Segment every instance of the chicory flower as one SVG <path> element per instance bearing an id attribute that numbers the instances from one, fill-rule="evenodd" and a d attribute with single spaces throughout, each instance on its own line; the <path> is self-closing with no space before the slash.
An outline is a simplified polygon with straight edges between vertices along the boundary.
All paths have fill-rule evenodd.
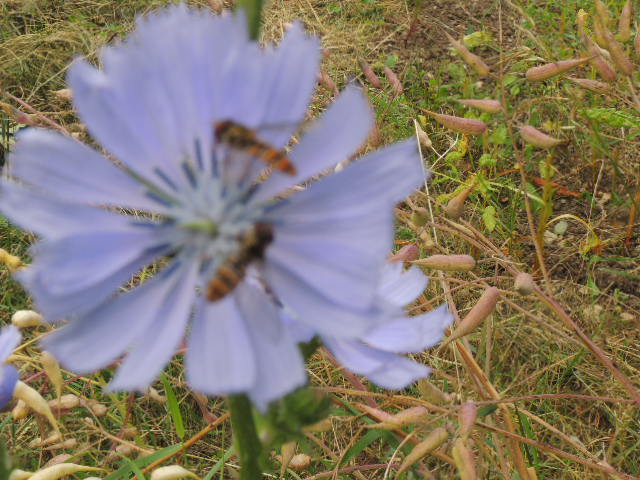
<path id="1" fill-rule="evenodd" d="M 3 363 L 0 367 L 0 407 L 4 406 L 11 398 L 16 384 L 18 380 L 18 372 L 14 366 Z M 21 336 L 18 330 L 14 325 L 3 327 L 0 333 L 0 363 L 6 361 L 16 347 L 20 342 Z"/>
<path id="2" fill-rule="evenodd" d="M 442 338 L 445 330 L 454 319 L 445 304 L 429 312 L 411 317 L 401 314 L 388 316 L 372 326 L 370 331 L 358 338 L 341 338 L 319 333 L 324 345 L 342 365 L 353 372 L 364 376 L 380 387 L 396 390 L 406 387 L 417 379 L 427 377 L 431 370 L 426 366 L 401 355 L 408 353 L 418 353 L 436 345 Z M 380 276 L 377 292 L 379 302 L 393 304 L 402 308 L 414 301 L 426 288 L 428 280 L 418 267 L 412 267 L 405 271 L 401 262 L 386 264 Z M 318 332 L 296 320 L 286 309 L 281 312 L 283 320 L 289 327 L 298 342 L 309 342 Z"/>
<path id="3" fill-rule="evenodd" d="M 80 59 L 72 64 L 67 75 L 79 117 L 106 154 L 58 133 L 32 127 L 20 133 L 9 161 L 11 178 L 2 179 L 0 209 L 14 222 L 42 237 L 32 250 L 33 263 L 17 275 L 49 322 L 67 319 L 69 323 L 45 339 L 44 346 L 67 368 L 83 374 L 102 368 L 125 356 L 109 388 L 121 390 L 144 390 L 173 356 L 187 331 L 186 369 L 189 386 L 206 394 L 247 393 L 260 408 L 306 382 L 305 368 L 295 340 L 278 316 L 280 301 L 293 310 L 302 324 L 335 339 L 360 338 L 381 315 L 394 315 L 398 306 L 377 301 L 377 278 L 393 236 L 393 206 L 424 179 L 414 141 L 395 144 L 367 155 L 339 173 L 321 179 L 299 193 L 290 190 L 349 157 L 365 141 L 374 119 L 363 93 L 349 86 L 317 121 L 313 121 L 287 155 L 296 172 L 266 169 L 264 156 L 235 142 L 224 142 L 215 130 L 227 122 L 253 134 L 263 148 L 284 149 L 302 122 L 314 88 L 319 59 L 319 43 L 294 24 L 278 47 L 263 48 L 249 39 L 243 15 L 218 16 L 179 4 L 138 19 L 136 30 L 120 44 L 101 49 L 101 70 Z M 210 300 L 206 294 L 217 277 L 229 291 Z M 259 290 L 247 285 L 244 273 L 257 276 L 268 289 Z M 256 231 L 267 231 L 260 246 L 246 244 Z M 229 269 L 239 282 L 229 281 Z M 124 284 L 134 287 L 118 293 Z"/>

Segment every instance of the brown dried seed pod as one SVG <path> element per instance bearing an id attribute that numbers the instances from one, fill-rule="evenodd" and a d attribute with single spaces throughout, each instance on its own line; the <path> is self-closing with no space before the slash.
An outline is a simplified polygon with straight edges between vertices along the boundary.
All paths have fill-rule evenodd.
<path id="1" fill-rule="evenodd" d="M 373 87 L 378 88 L 383 88 L 380 80 L 371 67 L 363 58 L 359 58 L 358 61 L 361 69 L 366 78 Z"/>
<path id="2" fill-rule="evenodd" d="M 52 410 L 56 410 L 69 409 L 78 407 L 80 404 L 80 399 L 74 394 L 66 394 L 57 399 L 53 399 L 47 402 Z"/>
<path id="3" fill-rule="evenodd" d="M 607 30 L 605 34 L 607 49 L 611 55 L 614 65 L 622 72 L 627 75 L 632 75 L 634 68 L 633 63 L 629 59 L 624 51 L 623 47 L 617 41 L 612 33 Z"/>
<path id="4" fill-rule="evenodd" d="M 629 41 L 631 37 L 631 27 L 632 7 L 631 0 L 627 0 L 621 11 L 618 23 L 618 38 L 622 43 Z"/>
<path id="5" fill-rule="evenodd" d="M 475 480 L 477 479 L 474 456 L 470 449 L 468 448 L 464 439 L 458 438 L 455 442 L 451 453 L 459 473 L 461 480 Z"/>
<path id="6" fill-rule="evenodd" d="M 477 405 L 472 402 L 465 402 L 460 408 L 458 415 L 459 422 L 460 428 L 460 436 L 464 438 L 468 437 L 475 423 L 477 416 Z"/>
<path id="7" fill-rule="evenodd" d="M 484 112 L 495 114 L 503 112 L 504 110 L 502 105 L 499 101 L 490 99 L 458 99 L 455 101 L 468 107 L 475 108 Z"/>
<path id="8" fill-rule="evenodd" d="M 413 261 L 412 263 L 423 267 L 445 271 L 469 271 L 475 268 L 476 263 L 474 258 L 469 255 L 450 255 L 439 254 Z"/>
<path id="9" fill-rule="evenodd" d="M 614 81 L 617 75 L 604 57 L 601 50 L 591 38 L 584 36 L 583 41 L 591 56 L 590 63 L 606 81 Z"/>
<path id="10" fill-rule="evenodd" d="M 403 473 L 415 463 L 434 450 L 446 442 L 448 438 L 448 433 L 445 428 L 439 427 L 429 433 L 429 434 L 424 440 L 417 444 L 405 458 L 398 470 L 397 475 L 398 476 Z"/>
<path id="11" fill-rule="evenodd" d="M 564 141 L 550 136 L 542 132 L 534 127 L 530 125 L 525 125 L 520 128 L 520 134 L 524 141 L 534 146 L 547 149 L 560 145 Z"/>
<path id="12" fill-rule="evenodd" d="M 422 111 L 433 118 L 439 123 L 445 127 L 460 133 L 471 135 L 482 135 L 487 129 L 487 124 L 480 120 L 466 118 L 436 113 L 425 109 L 420 108 Z"/>
<path id="13" fill-rule="evenodd" d="M 64 88 L 66 89 L 62 89 L 53 91 L 54 96 L 55 96 L 59 99 L 68 102 L 72 100 L 73 91 L 69 88 Z"/>
<path id="14" fill-rule="evenodd" d="M 48 377 L 55 389 L 57 398 L 61 396 L 63 384 L 63 380 L 61 372 L 60 367 L 56 359 L 51 353 L 46 351 L 42 351 L 40 359 L 42 365 Z"/>
<path id="15" fill-rule="evenodd" d="M 445 393 L 426 379 L 420 379 L 417 384 L 419 392 L 423 399 L 434 404 L 439 405 L 450 403 L 454 398 L 452 394 Z"/>
<path id="16" fill-rule="evenodd" d="M 320 70 L 317 74 L 317 82 L 326 89 L 333 93 L 334 95 L 338 95 L 338 90 L 336 85 L 326 72 Z"/>
<path id="17" fill-rule="evenodd" d="M 530 81 L 542 81 L 565 72 L 590 61 L 590 57 L 585 58 L 564 60 L 530 68 L 525 73 L 526 78 Z"/>
<path id="18" fill-rule="evenodd" d="M 467 335 L 473 331 L 492 313 L 496 306 L 500 296 L 499 290 L 494 287 L 489 287 L 482 295 L 476 304 L 461 321 L 444 343 L 447 344 L 452 341 Z"/>
<path id="19" fill-rule="evenodd" d="M 604 28 L 608 28 L 610 21 L 610 15 L 608 10 L 605 4 L 600 0 L 595 0 L 596 19 L 599 20 Z"/>
<path id="20" fill-rule="evenodd" d="M 369 425 L 368 428 L 375 429 L 391 429 L 400 428 L 409 425 L 413 425 L 421 421 L 428 416 L 428 411 L 425 407 L 419 406 L 411 407 L 391 416 L 382 422 L 377 424 Z"/>
<path id="21" fill-rule="evenodd" d="M 593 38 L 596 43 L 602 48 L 606 48 L 605 28 L 600 20 L 596 17 L 593 24 Z"/>
<path id="22" fill-rule="evenodd" d="M 384 72 L 387 79 L 392 86 L 394 91 L 395 95 L 402 95 L 404 91 L 402 84 L 398 78 L 392 70 L 388 66 L 384 66 Z"/>
<path id="23" fill-rule="evenodd" d="M 311 463 L 311 458 L 309 455 L 302 453 L 294 455 L 291 459 L 289 463 L 290 468 L 296 471 L 305 470 Z"/>
<path id="24" fill-rule="evenodd" d="M 428 222 L 430 217 L 429 212 L 426 208 L 422 207 L 416 207 L 412 212 L 411 216 L 411 220 L 412 224 L 416 227 L 422 227 Z"/>
<path id="25" fill-rule="evenodd" d="M 420 252 L 419 247 L 414 243 L 405 245 L 401 248 L 387 260 L 390 262 L 409 262 L 418 259 Z"/>
<path id="26" fill-rule="evenodd" d="M 25 328 L 37 326 L 42 326 L 46 325 L 46 324 L 41 314 L 31 310 L 20 310 L 15 312 L 12 316 L 11 320 L 12 324 L 19 328 Z"/>
<path id="27" fill-rule="evenodd" d="M 428 135 L 426 133 L 420 126 L 416 121 L 415 125 L 418 139 L 422 148 L 427 149 L 432 147 L 432 142 Z"/>
<path id="28" fill-rule="evenodd" d="M 445 207 L 444 211 L 448 217 L 454 220 L 458 219 L 463 215 L 464 211 L 464 203 L 475 187 L 475 183 L 469 187 L 461 192 L 450 200 Z"/>
<path id="29" fill-rule="evenodd" d="M 611 86 L 609 84 L 595 80 L 583 78 L 567 77 L 568 80 L 581 87 L 588 90 L 598 93 L 606 93 L 611 90 Z"/>
<path id="30" fill-rule="evenodd" d="M 487 65 L 482 59 L 482 58 L 474 54 L 467 49 L 464 44 L 456 40 L 447 33 L 444 32 L 453 48 L 459 53 L 463 60 L 477 72 L 479 76 L 484 77 L 490 75 L 490 69 Z"/>
<path id="31" fill-rule="evenodd" d="M 151 480 L 176 480 L 184 478 L 193 478 L 198 480 L 199 478 L 196 474 L 179 465 L 170 465 L 155 469 L 151 474 Z"/>

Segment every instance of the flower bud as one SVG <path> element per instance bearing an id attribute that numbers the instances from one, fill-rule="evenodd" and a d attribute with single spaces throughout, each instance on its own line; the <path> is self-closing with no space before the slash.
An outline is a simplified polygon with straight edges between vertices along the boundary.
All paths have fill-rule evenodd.
<path id="1" fill-rule="evenodd" d="M 444 32 L 453 48 L 457 51 L 464 61 L 477 72 L 479 76 L 484 77 L 488 76 L 490 73 L 490 69 L 482 59 L 482 58 L 470 52 L 464 45 L 464 44 L 456 40 L 447 33 Z"/>
<path id="2" fill-rule="evenodd" d="M 519 293 L 523 295 L 528 295 L 534 292 L 535 288 L 535 283 L 532 276 L 528 273 L 524 272 L 520 272 L 515 278 L 514 283 L 514 289 Z"/>
<path id="3" fill-rule="evenodd" d="M 525 73 L 526 78 L 530 81 L 541 81 L 563 73 L 571 69 L 589 62 L 590 58 L 581 58 L 579 59 L 575 59 L 563 60 L 556 62 L 530 68 Z"/>
<path id="4" fill-rule="evenodd" d="M 358 62 L 361 69 L 366 78 L 373 87 L 381 89 L 382 87 L 380 80 L 371 67 L 363 58 L 358 58 Z"/>
<path id="5" fill-rule="evenodd" d="M 459 99 L 455 101 L 468 107 L 475 108 L 481 111 L 488 113 L 495 114 L 503 112 L 504 110 L 502 105 L 499 101 L 490 99 Z"/>
<path id="6" fill-rule="evenodd" d="M 20 310 L 15 312 L 12 316 L 11 320 L 12 324 L 19 328 L 25 328 L 37 326 L 42 326 L 47 325 L 43 318 L 41 314 L 31 310 Z"/>
<path id="7" fill-rule="evenodd" d="M 487 124 L 480 120 L 435 113 L 421 108 L 422 111 L 433 118 L 439 123 L 447 128 L 463 134 L 472 135 L 482 135 L 487 129 Z"/>
<path id="8" fill-rule="evenodd" d="M 520 134 L 524 141 L 534 146 L 547 149 L 552 148 L 564 142 L 559 139 L 550 136 L 542 132 L 534 127 L 530 125 L 525 125 L 520 128 Z"/>
<path id="9" fill-rule="evenodd" d="M 631 37 L 631 25 L 632 9 L 631 0 L 627 0 L 621 11 L 618 24 L 618 39 L 623 43 L 628 41 Z"/>
<path id="10" fill-rule="evenodd" d="M 429 433 L 429 434 L 424 440 L 417 444 L 405 458 L 398 470 L 396 477 L 397 478 L 415 463 L 446 442 L 448 438 L 448 434 L 445 428 L 439 427 Z"/>
<path id="11" fill-rule="evenodd" d="M 412 263 L 423 267 L 445 271 L 472 271 L 476 264 L 474 258 L 469 255 L 451 255 L 437 254 L 422 259 L 414 260 Z"/>
<path id="12" fill-rule="evenodd" d="M 496 306 L 500 296 L 499 290 L 494 287 L 489 287 L 482 295 L 476 304 L 461 321 L 444 343 L 447 344 L 472 332 L 492 313 Z"/>
<path id="13" fill-rule="evenodd" d="M 384 66 L 384 72 L 387 79 L 393 88 L 394 92 L 396 96 L 403 94 L 404 90 L 402 84 L 398 78 L 392 70 L 388 66 Z"/>
<path id="14" fill-rule="evenodd" d="M 387 260 L 390 262 L 410 262 L 419 258 L 420 251 L 418 246 L 414 243 L 404 245 L 401 249 L 400 249 Z"/>

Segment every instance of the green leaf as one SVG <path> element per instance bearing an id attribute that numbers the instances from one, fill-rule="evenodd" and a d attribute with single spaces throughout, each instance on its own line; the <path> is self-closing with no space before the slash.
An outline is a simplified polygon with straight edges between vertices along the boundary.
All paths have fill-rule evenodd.
<path id="1" fill-rule="evenodd" d="M 478 46 L 486 45 L 490 44 L 493 40 L 492 34 L 488 31 L 478 31 L 467 35 L 463 37 L 463 42 L 466 47 L 470 49 L 474 48 Z"/>
<path id="2" fill-rule="evenodd" d="M 495 157 L 494 157 L 490 154 L 483 154 L 479 159 L 479 165 L 482 167 L 495 167 L 497 163 L 497 161 Z"/>
<path id="3" fill-rule="evenodd" d="M 593 108 L 589 109 L 584 109 L 583 112 L 589 119 L 615 127 L 640 128 L 640 119 L 638 116 L 617 110 L 613 108 Z"/>
<path id="4" fill-rule="evenodd" d="M 348 464 L 351 460 L 368 447 L 372 443 L 381 437 L 385 437 L 391 433 L 385 430 L 377 430 L 370 430 L 351 447 L 344 456 L 341 463 L 344 464 Z"/>
<path id="5" fill-rule="evenodd" d="M 452 151 L 446 155 L 445 160 L 448 163 L 453 164 L 451 163 L 456 163 L 461 159 L 463 158 L 465 154 L 461 152 L 457 151 Z"/>
<path id="6" fill-rule="evenodd" d="M 160 377 L 166 393 L 168 409 L 175 427 L 176 433 L 182 441 L 184 438 L 185 432 L 183 420 L 175 393 L 168 379 L 163 372 Z"/>
<path id="7" fill-rule="evenodd" d="M 490 205 L 483 209 L 482 217 L 485 225 L 488 231 L 491 232 L 495 229 L 496 225 L 496 208 Z"/>
<path id="8" fill-rule="evenodd" d="M 508 138 L 508 131 L 505 125 L 501 125 L 494 129 L 489 138 L 490 143 L 497 145 L 506 145 Z"/>
<path id="9" fill-rule="evenodd" d="M 139 468 L 144 468 L 159 459 L 174 454 L 183 448 L 183 444 L 179 443 L 165 448 L 142 458 L 130 462 Z M 115 472 L 107 476 L 102 480 L 118 480 L 128 478 L 129 474 L 133 471 L 131 464 L 123 461 L 121 467 Z"/>
<path id="10" fill-rule="evenodd" d="M 224 464 L 235 452 L 232 445 L 216 463 L 214 466 L 207 474 L 202 480 L 211 480 L 213 476 L 219 471 L 220 471 Z"/>
<path id="11" fill-rule="evenodd" d="M 385 63 L 387 67 L 392 68 L 394 68 L 397 63 L 398 59 L 398 56 L 396 55 L 389 55 L 387 58 Z"/>

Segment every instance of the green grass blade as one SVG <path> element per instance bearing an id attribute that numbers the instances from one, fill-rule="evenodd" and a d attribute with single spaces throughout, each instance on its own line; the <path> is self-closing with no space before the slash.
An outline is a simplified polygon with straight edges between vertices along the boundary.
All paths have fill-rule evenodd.
<path id="1" fill-rule="evenodd" d="M 181 441 L 184 439 L 185 432 L 183 419 L 180 410 L 178 402 L 174 391 L 166 375 L 163 373 L 160 377 L 166 393 L 168 408 L 177 434 Z"/>
<path id="2" fill-rule="evenodd" d="M 118 470 L 104 478 L 103 480 L 118 480 L 126 478 L 130 473 L 134 472 L 132 467 L 143 468 L 157 460 L 164 457 L 175 453 L 183 448 L 182 442 L 165 448 L 151 454 L 140 459 L 136 459 L 135 461 L 123 462 L 123 465 Z"/>

